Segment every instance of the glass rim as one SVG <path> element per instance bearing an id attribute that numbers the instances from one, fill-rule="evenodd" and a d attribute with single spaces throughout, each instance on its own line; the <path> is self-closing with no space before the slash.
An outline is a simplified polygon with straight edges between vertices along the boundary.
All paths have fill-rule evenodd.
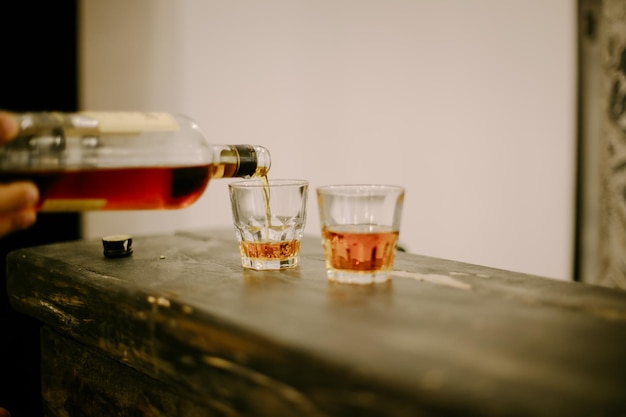
<path id="1" fill-rule="evenodd" d="M 323 185 L 316 188 L 317 191 L 322 193 L 329 192 L 344 192 L 353 193 L 375 191 L 386 191 L 405 192 L 406 190 L 404 186 L 388 184 L 368 184 L 365 183 L 361 184 L 341 184 Z"/>
<path id="2" fill-rule="evenodd" d="M 299 186 L 309 186 L 309 180 L 297 179 L 268 179 L 267 182 L 270 187 L 276 187 Z M 261 188 L 267 185 L 259 178 L 251 178 L 249 179 L 241 180 L 229 183 L 229 188 Z"/>

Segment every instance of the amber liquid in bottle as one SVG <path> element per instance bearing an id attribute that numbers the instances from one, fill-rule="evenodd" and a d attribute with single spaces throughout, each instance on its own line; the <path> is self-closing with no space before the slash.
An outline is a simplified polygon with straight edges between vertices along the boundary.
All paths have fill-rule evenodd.
<path id="1" fill-rule="evenodd" d="M 176 167 L 139 167 L 123 168 L 66 170 L 0 171 L 0 183 L 22 180 L 33 181 L 40 190 L 39 210 L 44 211 L 81 210 L 89 209 L 122 210 L 175 209 L 187 207 L 198 199 L 203 193 L 212 177 L 227 177 L 235 171 L 236 166 L 218 165 L 207 165 Z"/>
<path id="2" fill-rule="evenodd" d="M 204 135 L 197 124 L 185 116 L 159 112 L 80 112 L 76 113 L 38 112 L 22 114 L 18 116 L 20 132 L 15 140 L 0 147 L 0 184 L 23 180 L 34 182 L 40 191 L 39 211 L 131 210 L 177 209 L 189 206 L 201 196 L 212 178 L 243 177 L 265 175 L 270 165 L 270 155 L 264 147 L 249 145 L 212 145 L 207 143 Z"/>

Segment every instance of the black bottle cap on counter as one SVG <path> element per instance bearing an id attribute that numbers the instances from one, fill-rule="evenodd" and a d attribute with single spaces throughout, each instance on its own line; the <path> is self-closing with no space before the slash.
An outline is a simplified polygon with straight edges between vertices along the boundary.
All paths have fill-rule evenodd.
<path id="1" fill-rule="evenodd" d="M 123 257 L 128 256 L 133 253 L 132 242 L 132 237 L 129 235 L 125 235 L 112 235 L 104 237 L 102 239 L 104 254 L 107 257 Z"/>

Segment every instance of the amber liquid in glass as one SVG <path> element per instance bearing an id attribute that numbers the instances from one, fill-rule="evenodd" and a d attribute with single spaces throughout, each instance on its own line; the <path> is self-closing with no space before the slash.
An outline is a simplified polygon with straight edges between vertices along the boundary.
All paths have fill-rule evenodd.
<path id="1" fill-rule="evenodd" d="M 241 255 L 250 259 L 269 260 L 280 260 L 292 258 L 298 254 L 300 249 L 300 242 L 296 240 L 288 240 L 290 241 L 274 242 L 241 242 L 240 247 Z"/>
<path id="2" fill-rule="evenodd" d="M 323 228 L 322 235 L 326 261 L 328 268 L 350 272 L 358 272 L 368 273 L 392 269 L 395 256 L 397 241 L 399 232 L 388 227 L 373 225 L 343 225 L 330 228 Z"/>
<path id="3" fill-rule="evenodd" d="M 249 242 L 240 242 L 240 251 L 242 256 L 253 259 L 272 260 L 276 260 L 287 259 L 297 255 L 300 248 L 300 242 L 296 240 L 283 241 L 279 242 L 269 241 Z M 265 227 L 266 231 L 265 235 L 269 235 L 269 230 L 274 226 L 271 224 L 270 191 L 267 175 L 261 175 L 259 178 L 262 184 L 263 192 L 263 197 L 265 209 Z"/>
<path id="4" fill-rule="evenodd" d="M 263 199 L 265 211 L 265 218 L 263 226 L 258 228 L 248 228 L 248 232 L 253 235 L 267 236 L 266 240 L 253 241 L 247 240 L 243 240 L 239 242 L 240 253 L 244 267 L 263 270 L 292 268 L 299 264 L 300 241 L 295 239 L 285 240 L 272 240 L 272 236 L 276 237 L 282 235 L 285 230 L 290 229 L 290 227 L 283 224 L 272 224 L 272 215 L 270 205 L 270 189 L 267 174 L 258 176 L 262 184 Z"/>
<path id="5" fill-rule="evenodd" d="M 21 180 L 33 181 L 40 190 L 39 209 L 43 211 L 72 209 L 125 210 L 176 209 L 189 206 L 201 196 L 208 184 L 211 177 L 225 177 L 237 167 L 205 165 L 196 166 L 170 167 L 103 168 L 93 169 L 67 170 L 0 171 L 0 182 L 11 182 Z"/>

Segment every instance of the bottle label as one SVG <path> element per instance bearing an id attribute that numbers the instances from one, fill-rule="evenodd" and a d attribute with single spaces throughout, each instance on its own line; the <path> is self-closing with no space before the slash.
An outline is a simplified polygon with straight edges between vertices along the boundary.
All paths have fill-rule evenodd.
<path id="1" fill-rule="evenodd" d="M 100 210 L 107 204 L 107 199 L 46 199 L 39 210 L 43 212 L 64 212 L 83 211 Z"/>
<path id="2" fill-rule="evenodd" d="M 178 124 L 171 114 L 162 112 L 103 112 L 88 111 L 78 113 L 98 122 L 97 130 L 102 134 L 137 134 L 148 131 L 174 131 L 179 130 Z"/>

